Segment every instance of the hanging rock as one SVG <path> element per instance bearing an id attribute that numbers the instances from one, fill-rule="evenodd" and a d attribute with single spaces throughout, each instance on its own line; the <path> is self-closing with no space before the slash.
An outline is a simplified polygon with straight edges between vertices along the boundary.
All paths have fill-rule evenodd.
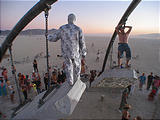
<path id="1" fill-rule="evenodd" d="M 117 68 L 113 69 L 107 70 L 106 71 L 102 73 L 99 77 L 98 76 L 94 82 L 93 80 L 92 87 L 114 87 L 112 88 L 119 87 L 125 87 L 130 84 L 134 84 L 135 83 L 137 79 L 137 75 L 135 71 L 136 70 L 130 69 L 122 69 Z"/>

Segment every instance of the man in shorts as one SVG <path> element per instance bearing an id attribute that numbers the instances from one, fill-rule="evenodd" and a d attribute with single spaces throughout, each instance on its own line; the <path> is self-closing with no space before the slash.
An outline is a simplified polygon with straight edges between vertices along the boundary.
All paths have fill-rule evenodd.
<path id="1" fill-rule="evenodd" d="M 131 26 L 125 26 L 124 24 L 120 24 L 116 27 L 116 31 L 119 37 L 118 50 L 118 65 L 120 68 L 121 64 L 121 59 L 123 56 L 123 52 L 126 52 L 126 67 L 129 67 L 129 62 L 131 58 L 131 52 L 130 48 L 128 44 L 128 38 L 132 28 Z M 125 29 L 128 28 L 127 32 L 125 32 Z"/>

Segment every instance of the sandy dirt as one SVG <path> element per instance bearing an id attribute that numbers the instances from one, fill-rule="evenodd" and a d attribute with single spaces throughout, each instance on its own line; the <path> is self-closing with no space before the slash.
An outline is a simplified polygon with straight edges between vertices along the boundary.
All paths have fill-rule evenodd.
<path id="1" fill-rule="evenodd" d="M 83 96 L 81 100 L 73 114 L 69 119 L 77 118 L 81 119 L 88 118 L 98 118 L 96 119 L 105 118 L 121 118 L 121 114 L 117 111 L 120 103 L 121 95 L 121 90 L 117 88 L 118 89 L 104 88 L 91 88 L 86 91 Z M 38 66 L 42 79 L 46 68 L 46 59 L 44 58 L 45 54 L 45 36 L 18 36 L 15 41 L 13 45 L 13 55 L 17 72 L 17 73 L 22 72 L 22 73 L 31 75 L 33 69 L 32 64 L 34 57 L 37 57 Z M 129 40 L 129 42 L 132 52 L 132 59 L 131 63 L 133 68 L 140 72 L 139 76 L 143 71 L 148 75 L 151 71 L 155 74 L 160 75 L 159 70 L 160 72 L 160 41 L 157 39 L 151 39 L 131 37 Z M 160 118 L 160 110 L 159 112 L 160 100 L 159 95 L 157 95 L 155 101 L 151 102 L 147 100 L 147 95 L 148 97 L 149 92 L 144 89 L 143 91 L 139 91 L 136 87 L 134 94 L 129 97 L 128 102 L 133 107 L 130 111 L 132 118 L 138 115 L 142 116 L 142 117 L 147 119 L 154 118 Z M 88 51 L 86 58 L 86 62 L 88 67 L 87 72 L 88 74 L 90 70 L 95 69 L 100 72 L 105 54 L 106 49 L 108 45 L 108 41 L 110 40 L 111 36 L 108 37 L 86 36 L 86 44 Z M 49 58 L 52 68 L 61 68 L 64 60 L 60 57 L 57 57 L 57 55 L 61 55 L 60 42 L 59 40 L 57 43 L 49 43 L 49 53 L 51 57 Z M 16 103 L 12 104 L 8 98 L 8 97 L 4 98 L 0 96 L 0 110 L 9 118 L 12 111 L 11 109 L 15 107 L 18 103 L 17 91 L 16 93 Z M 4 59 L 0 66 L 5 66 L 8 70 L 9 79 L 11 84 L 15 86 L 15 82 L 12 76 L 11 71 L 11 67 L 9 59 Z M 117 61 L 117 39 L 113 48 L 113 61 Z M 100 59 L 97 63 L 96 60 L 98 50 L 100 50 Z M 100 101 L 100 97 L 102 94 L 106 97 L 103 102 Z M 110 62 L 108 62 L 106 68 L 109 69 Z M 123 63 L 125 63 L 125 59 L 123 59 Z M 34 96 L 33 94 L 29 97 Z"/>

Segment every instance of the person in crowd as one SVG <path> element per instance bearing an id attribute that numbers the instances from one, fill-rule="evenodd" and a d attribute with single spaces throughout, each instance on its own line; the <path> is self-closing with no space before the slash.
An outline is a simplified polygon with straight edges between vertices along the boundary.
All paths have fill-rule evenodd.
<path id="1" fill-rule="evenodd" d="M 90 72 L 90 76 L 89 83 L 90 81 L 90 86 L 91 88 L 91 84 L 94 80 L 97 75 L 96 70 L 91 70 Z"/>
<path id="2" fill-rule="evenodd" d="M 129 120 L 131 116 L 130 117 L 129 110 L 131 107 L 129 104 L 125 104 L 124 109 L 123 107 L 122 118 L 121 120 Z"/>
<path id="3" fill-rule="evenodd" d="M 3 68 L 2 75 L 6 83 L 8 80 L 8 72 L 6 68 Z"/>
<path id="4" fill-rule="evenodd" d="M 37 77 L 35 74 L 35 78 L 32 83 L 36 84 L 36 89 L 38 94 L 41 93 L 41 80 L 40 75 L 41 74 L 37 73 Z"/>
<path id="5" fill-rule="evenodd" d="M 147 82 L 147 90 L 149 90 L 151 85 L 152 85 L 154 77 L 153 78 L 153 73 L 151 72 L 150 75 L 148 75 L 147 79 L 148 77 Z"/>
<path id="6" fill-rule="evenodd" d="M 33 90 L 36 96 L 38 94 L 36 84 L 34 83 L 32 84 Z"/>
<path id="7" fill-rule="evenodd" d="M 18 73 L 18 77 L 19 87 L 23 87 L 21 86 L 26 83 L 24 83 L 25 81 L 25 77 L 22 73 Z"/>
<path id="8" fill-rule="evenodd" d="M 128 95 L 127 96 L 128 98 L 132 91 L 132 85 L 131 84 L 127 86 L 126 89 L 128 89 L 128 94 L 127 92 Z"/>
<path id="9" fill-rule="evenodd" d="M 100 56 L 100 50 L 98 49 L 96 61 L 99 62 Z"/>
<path id="10" fill-rule="evenodd" d="M 6 119 L 7 116 L 3 113 L 0 111 L 0 119 Z"/>
<path id="11" fill-rule="evenodd" d="M 2 96 L 3 92 L 2 94 L 3 90 L 2 92 L 3 85 L 2 84 L 3 78 L 4 77 L 0 76 L 0 96 Z"/>
<path id="12" fill-rule="evenodd" d="M 3 97 L 7 96 L 7 85 L 5 81 L 1 78 L 0 80 L 0 84 L 1 90 L 0 89 L 1 93 L 0 91 L 0 96 L 5 96 Z"/>
<path id="13" fill-rule="evenodd" d="M 134 120 L 142 120 L 142 117 L 138 116 L 133 119 Z"/>
<path id="14" fill-rule="evenodd" d="M 33 64 L 33 66 L 34 72 L 38 72 L 38 64 L 36 60 L 37 59 L 34 59 Z"/>
<path id="15" fill-rule="evenodd" d="M 3 71 L 3 67 L 0 67 L 0 77 L 3 77 L 2 73 Z"/>
<path id="16" fill-rule="evenodd" d="M 155 75 L 152 87 L 152 92 L 154 95 L 154 97 L 157 93 L 160 86 L 160 77 L 157 75 Z"/>
<path id="17" fill-rule="evenodd" d="M 18 80 L 19 86 L 20 88 L 21 78 L 21 73 L 18 73 L 17 78 L 18 76 Z"/>
<path id="18" fill-rule="evenodd" d="M 45 90 L 49 89 L 48 88 L 48 73 L 45 73 L 44 80 Z"/>
<path id="19" fill-rule="evenodd" d="M 8 87 L 10 91 L 10 99 L 13 104 L 14 102 L 14 97 L 15 91 L 13 85 L 9 85 Z"/>
<path id="20" fill-rule="evenodd" d="M 38 78 L 35 72 L 32 72 L 32 81 L 37 81 Z"/>
<path id="21" fill-rule="evenodd" d="M 148 96 L 148 100 L 151 101 L 153 101 L 155 96 L 156 96 L 157 93 L 160 86 L 160 77 L 156 75 L 155 75 L 153 79 L 152 85 L 152 89 Z"/>
<path id="22" fill-rule="evenodd" d="M 54 71 L 53 70 L 51 77 L 51 85 L 53 86 L 58 84 L 57 79 L 57 73 Z"/>
<path id="23" fill-rule="evenodd" d="M 30 92 L 31 88 L 30 84 L 31 80 L 30 81 L 29 75 L 26 75 L 25 79 L 25 83 L 27 87 L 28 92 Z"/>
<path id="24" fill-rule="evenodd" d="M 62 80 L 63 82 L 62 78 L 63 79 L 62 76 L 61 72 L 62 71 L 58 70 L 58 75 L 57 80 L 58 84 L 62 84 Z"/>
<path id="25" fill-rule="evenodd" d="M 28 99 L 27 87 L 26 84 L 22 84 L 21 87 L 24 97 L 25 101 Z"/>
<path id="26" fill-rule="evenodd" d="M 94 43 L 93 44 L 92 42 L 91 47 L 94 47 Z"/>
<path id="27" fill-rule="evenodd" d="M 143 74 L 139 77 L 139 89 L 142 90 L 143 86 L 146 82 L 146 78 L 145 73 L 141 73 Z"/>
<path id="28" fill-rule="evenodd" d="M 74 14 L 69 14 L 68 17 L 68 24 L 61 26 L 53 35 L 49 35 L 48 38 L 49 41 L 54 42 L 59 41 L 57 40 L 61 39 L 61 44 L 62 56 L 64 57 L 65 61 L 65 70 L 66 78 L 68 82 L 71 86 L 79 79 L 80 79 L 81 65 L 81 58 L 85 58 L 86 54 L 86 48 L 84 39 L 82 31 L 79 27 L 74 24 L 76 18 Z"/>
<path id="29" fill-rule="evenodd" d="M 20 84 L 21 88 L 24 84 L 26 85 L 25 79 L 25 75 L 23 74 L 21 74 Z"/>
<path id="30" fill-rule="evenodd" d="M 130 93 L 128 87 L 127 87 L 123 90 L 122 94 L 121 101 L 119 109 L 119 112 L 123 112 L 122 111 L 124 107 L 127 103 L 128 93 Z"/>

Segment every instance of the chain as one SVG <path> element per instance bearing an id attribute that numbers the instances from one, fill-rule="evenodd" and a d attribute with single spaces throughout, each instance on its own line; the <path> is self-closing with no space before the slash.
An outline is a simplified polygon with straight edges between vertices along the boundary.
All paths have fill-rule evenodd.
<path id="1" fill-rule="evenodd" d="M 20 104 L 22 104 L 22 99 L 20 94 L 20 90 L 18 84 L 16 74 L 16 70 L 14 65 L 12 51 L 12 47 L 11 49 L 12 45 L 11 44 L 7 45 L 9 46 L 9 50 L 11 62 L 12 73 L 15 79 L 15 81 L 18 93 L 19 99 Z"/>
<path id="2" fill-rule="evenodd" d="M 45 35 L 46 39 L 46 54 L 47 62 L 47 66 L 48 80 L 48 89 L 50 86 L 50 77 L 49 64 L 49 55 L 48 42 L 48 17 L 49 13 L 48 12 L 50 8 L 50 6 L 46 6 L 48 7 L 44 10 L 45 13 L 45 17 L 46 29 Z"/>

